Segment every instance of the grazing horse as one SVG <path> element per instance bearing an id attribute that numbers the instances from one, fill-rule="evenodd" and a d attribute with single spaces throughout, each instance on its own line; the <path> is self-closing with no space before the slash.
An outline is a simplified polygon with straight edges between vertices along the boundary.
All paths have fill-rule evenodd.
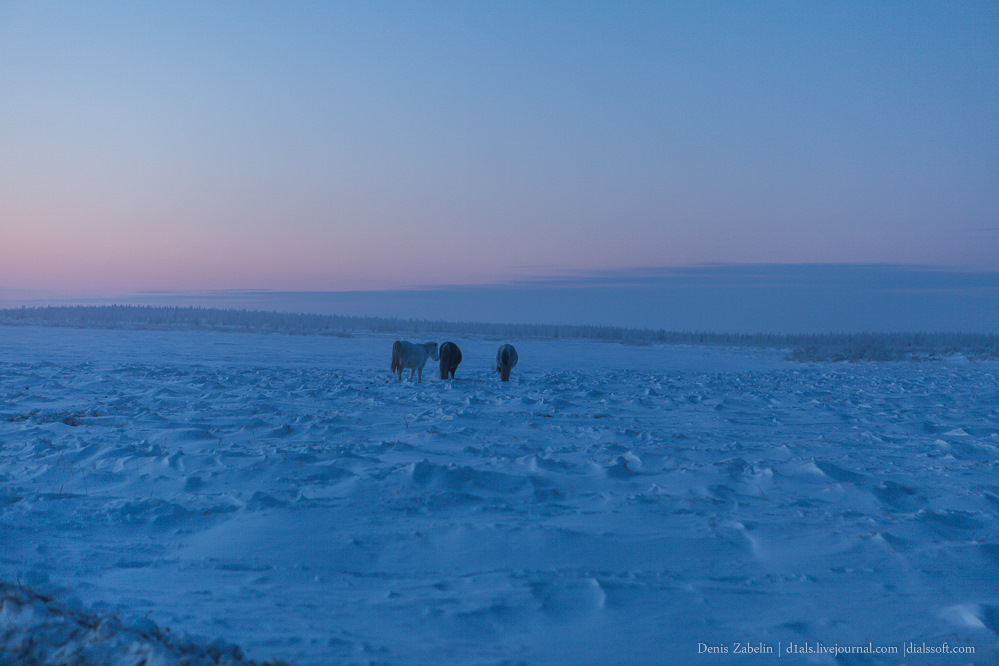
<path id="1" fill-rule="evenodd" d="M 399 381 L 402 381 L 402 372 L 404 368 L 411 369 L 410 382 L 412 382 L 414 373 L 418 372 L 418 382 L 422 383 L 422 371 L 429 357 L 436 361 L 438 360 L 438 347 L 436 342 L 430 342 L 419 344 L 398 340 L 393 343 L 391 369 L 398 377 Z"/>
<path id="2" fill-rule="evenodd" d="M 500 374 L 501 381 L 509 381 L 510 372 L 516 365 L 518 361 L 518 355 L 514 347 L 509 344 L 504 344 L 499 347 L 497 352 L 495 368 Z"/>
<path id="3" fill-rule="evenodd" d="M 455 372 L 462 359 L 462 355 L 460 349 L 455 343 L 449 341 L 440 345 L 439 352 L 439 360 L 440 378 L 445 380 L 449 378 L 454 379 Z"/>

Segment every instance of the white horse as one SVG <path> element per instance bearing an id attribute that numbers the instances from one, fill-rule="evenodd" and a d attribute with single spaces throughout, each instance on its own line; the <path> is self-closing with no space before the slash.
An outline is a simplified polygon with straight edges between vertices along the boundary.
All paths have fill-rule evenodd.
<path id="1" fill-rule="evenodd" d="M 430 342 L 419 344 L 398 340 L 393 343 L 391 369 L 398 377 L 399 381 L 402 381 L 402 373 L 404 368 L 411 369 L 410 382 L 412 382 L 414 374 L 418 372 L 418 382 L 422 383 L 422 371 L 429 357 L 435 361 L 439 360 L 437 342 Z"/>
<path id="2" fill-rule="evenodd" d="M 503 344 L 498 348 L 494 369 L 500 373 L 501 381 L 509 381 L 510 372 L 516 365 L 518 361 L 518 355 L 514 347 L 509 344 Z"/>

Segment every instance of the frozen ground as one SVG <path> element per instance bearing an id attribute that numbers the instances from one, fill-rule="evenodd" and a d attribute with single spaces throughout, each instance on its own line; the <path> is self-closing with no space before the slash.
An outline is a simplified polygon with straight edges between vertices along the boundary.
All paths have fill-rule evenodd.
<path id="1" fill-rule="evenodd" d="M 0 662 L 91 658 L 102 663 L 166 663 L 182 654 L 195 663 L 277 658 L 299 663 L 757 664 L 999 664 L 999 363 L 950 360 L 918 363 L 790 363 L 775 351 L 560 341 L 516 341 L 521 361 L 506 385 L 488 367 L 499 341 L 455 338 L 465 355 L 456 380 L 396 384 L 388 371 L 391 337 L 364 334 L 349 338 L 193 331 L 113 331 L 1 326 L 0 342 Z M 899 650 L 895 655 L 827 652 L 855 646 Z M 736 644 L 750 644 L 765 654 L 738 654 Z"/>

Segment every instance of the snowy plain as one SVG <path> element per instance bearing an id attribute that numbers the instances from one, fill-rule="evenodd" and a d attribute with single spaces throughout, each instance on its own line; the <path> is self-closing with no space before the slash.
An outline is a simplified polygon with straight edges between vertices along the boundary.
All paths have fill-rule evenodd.
<path id="1" fill-rule="evenodd" d="M 506 384 L 489 367 L 500 339 L 455 337 L 465 356 L 454 380 L 440 381 L 428 366 L 422 385 L 395 381 L 389 370 L 391 335 L 282 335 L 200 330 L 110 330 L 0 325 L 0 662 L 170 663 L 181 657 L 193 663 L 280 659 L 294 663 L 483 664 L 999 664 L 999 362 L 952 357 L 922 362 L 792 363 L 781 350 L 514 339 L 521 361 Z"/>

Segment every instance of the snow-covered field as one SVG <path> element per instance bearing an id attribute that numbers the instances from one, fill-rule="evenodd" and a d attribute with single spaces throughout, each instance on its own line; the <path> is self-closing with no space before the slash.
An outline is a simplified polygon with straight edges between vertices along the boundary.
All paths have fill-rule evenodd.
<path id="1" fill-rule="evenodd" d="M 197 331 L 96 330 L 3 326 L 0 335 L 0 664 L 31 658 L 66 664 L 87 657 L 113 663 L 167 662 L 183 654 L 193 662 L 282 659 L 297 663 L 479 664 L 484 663 L 571 664 L 996 664 L 999 654 L 999 363 L 952 359 L 917 363 L 791 363 L 779 351 L 515 339 L 521 362 L 505 385 L 489 368 L 499 340 L 455 338 L 465 355 L 454 381 L 440 381 L 428 369 L 422 385 L 394 382 L 389 370 L 391 336 L 334 337 Z"/>

